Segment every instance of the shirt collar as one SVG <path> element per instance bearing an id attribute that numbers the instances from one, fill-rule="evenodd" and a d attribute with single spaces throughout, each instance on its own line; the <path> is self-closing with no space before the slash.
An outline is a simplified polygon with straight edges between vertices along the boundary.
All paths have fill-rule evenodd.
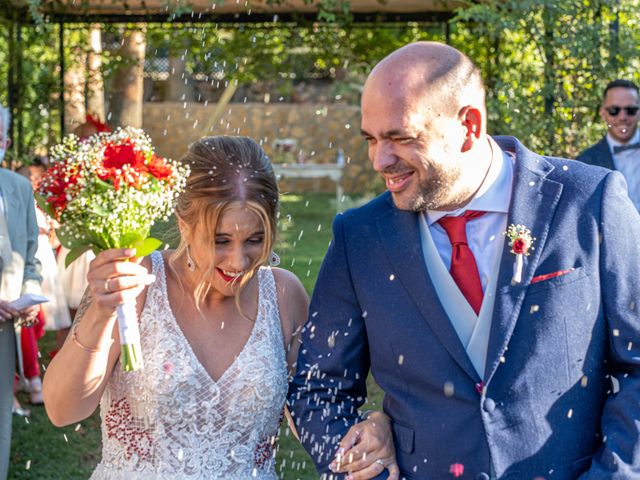
<path id="1" fill-rule="evenodd" d="M 612 155 L 614 154 L 613 150 L 615 146 L 620 146 L 640 142 L 640 129 L 636 127 L 636 130 L 632 138 L 626 143 L 622 143 L 616 140 L 608 132 L 606 137 L 609 148 Z"/>
<path id="2" fill-rule="evenodd" d="M 462 208 L 452 211 L 442 211 L 428 210 L 424 212 L 428 225 L 430 226 L 444 216 L 458 216 L 469 210 L 474 210 L 490 212 L 508 213 L 512 188 L 513 178 L 513 162 L 511 156 L 507 153 L 502 151 L 498 145 L 492 138 L 488 137 L 492 152 L 492 159 L 490 167 L 486 177 L 479 189 L 470 202 Z"/>

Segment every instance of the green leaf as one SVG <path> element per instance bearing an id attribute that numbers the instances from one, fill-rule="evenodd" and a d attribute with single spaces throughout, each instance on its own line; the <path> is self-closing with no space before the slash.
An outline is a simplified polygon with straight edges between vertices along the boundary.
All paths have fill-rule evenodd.
<path id="1" fill-rule="evenodd" d="M 139 245 L 140 245 L 144 242 L 145 236 L 137 232 L 130 232 L 122 235 L 119 240 L 119 244 L 121 248 L 133 247 Z"/>
<path id="2" fill-rule="evenodd" d="M 148 237 L 143 241 L 137 244 L 131 246 L 136 248 L 136 257 L 143 257 L 148 255 L 157 249 L 164 243 L 160 240 L 152 237 Z"/>
<path id="3" fill-rule="evenodd" d="M 87 245 L 83 245 L 77 247 L 70 250 L 65 259 L 65 267 L 68 268 L 71 263 L 87 251 L 91 249 L 91 246 Z"/>
<path id="4" fill-rule="evenodd" d="M 64 228 L 56 228 L 56 235 L 58 239 L 62 245 L 70 250 L 83 245 L 87 243 L 77 239 L 70 235 L 66 235 Z"/>
<path id="5" fill-rule="evenodd" d="M 39 208 L 49 216 L 53 218 L 54 216 L 54 212 L 52 207 L 40 193 L 36 192 L 35 191 L 34 196 L 37 204 Z"/>

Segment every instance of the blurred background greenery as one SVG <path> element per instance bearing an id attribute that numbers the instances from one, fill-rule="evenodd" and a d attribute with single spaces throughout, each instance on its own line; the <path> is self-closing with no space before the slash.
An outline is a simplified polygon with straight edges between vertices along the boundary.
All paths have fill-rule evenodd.
<path id="1" fill-rule="evenodd" d="M 358 104 L 361 85 L 367 71 L 386 54 L 407 42 L 423 39 L 446 41 L 468 54 L 481 67 L 488 87 L 489 131 L 495 134 L 514 134 L 536 151 L 572 158 L 604 132 L 596 113 L 604 85 L 614 78 L 640 79 L 640 0 L 486 0 L 482 2 L 462 1 L 448 21 L 421 22 L 353 23 L 349 14 L 329 16 L 322 21 L 301 21 L 294 24 L 196 24 L 172 23 L 137 25 L 144 39 L 145 101 L 160 100 L 168 83 L 157 76 L 183 68 L 177 83 L 195 82 L 200 88 L 184 95 L 184 101 L 204 102 L 209 91 L 203 86 L 238 81 L 238 86 L 231 102 L 250 101 L 267 97 L 286 103 L 302 100 L 305 84 L 313 84 L 327 91 L 326 102 Z M 16 48 L 20 48 L 19 103 L 14 107 L 19 116 L 20 151 L 12 150 L 7 158 L 24 163 L 34 151 L 44 151 L 60 139 L 60 70 L 57 39 L 60 25 L 46 22 L 26 24 L 10 15 L 0 16 L 0 85 L 7 85 L 10 62 L 16 62 Z M 118 76 L 129 67 L 132 60 L 122 48 L 132 24 L 67 24 L 64 33 L 66 70 L 89 76 L 98 74 L 103 78 L 107 98 Z M 91 30 L 99 29 L 103 38 L 98 70 L 76 68 L 87 62 Z M 16 45 L 9 33 L 21 24 L 21 45 Z M 7 91 L 0 87 L 0 102 L 7 104 Z M 29 4 L 41 5 L 41 0 L 32 0 Z"/>

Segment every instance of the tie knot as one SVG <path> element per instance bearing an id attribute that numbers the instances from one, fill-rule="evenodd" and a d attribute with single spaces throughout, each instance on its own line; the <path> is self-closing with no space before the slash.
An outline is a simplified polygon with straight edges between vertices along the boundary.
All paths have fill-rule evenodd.
<path id="1" fill-rule="evenodd" d="M 453 217 L 454 216 L 446 216 L 441 218 L 438 222 L 443 228 L 447 234 L 452 245 L 459 244 L 467 244 L 466 225 L 469 220 L 479 217 L 485 214 L 485 212 L 471 210 L 467 210 L 462 215 Z"/>
<path id="2" fill-rule="evenodd" d="M 617 154 L 625 151 L 630 150 L 640 149 L 640 142 L 635 143 L 631 144 L 616 146 L 614 146 L 613 149 L 614 154 Z"/>

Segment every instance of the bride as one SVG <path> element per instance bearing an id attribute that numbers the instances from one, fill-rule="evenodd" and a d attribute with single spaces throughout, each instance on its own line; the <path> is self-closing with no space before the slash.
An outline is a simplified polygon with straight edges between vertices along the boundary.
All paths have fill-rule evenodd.
<path id="1" fill-rule="evenodd" d="M 299 344 L 297 335 L 307 317 L 308 298 L 297 276 L 285 270 L 266 266 L 273 255 L 278 209 L 278 188 L 270 162 L 260 147 L 247 137 L 205 137 L 191 146 L 184 160 L 192 171 L 175 210 L 181 235 L 179 247 L 138 259 L 133 249 L 115 249 L 102 252 L 92 261 L 88 274 L 89 287 L 67 341 L 48 367 L 44 381 L 45 408 L 52 422 L 61 427 L 87 418 L 101 405 L 103 456 L 91 479 L 275 479 L 275 449 L 288 386 L 287 379 L 295 365 Z M 341 467 L 359 478 L 371 478 L 373 459 L 386 458 L 395 463 L 388 419 L 380 416 L 358 423 L 358 468 Z M 115 314 L 117 305 L 136 298 L 144 368 L 124 374 L 119 362 L 120 348 Z"/>

